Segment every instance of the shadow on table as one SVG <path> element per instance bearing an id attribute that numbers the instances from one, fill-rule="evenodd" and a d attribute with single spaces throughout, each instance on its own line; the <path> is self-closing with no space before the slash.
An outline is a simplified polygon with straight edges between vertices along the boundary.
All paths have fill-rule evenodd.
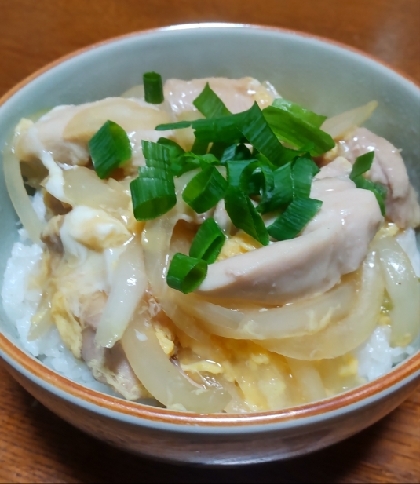
<path id="1" fill-rule="evenodd" d="M 31 424 L 35 426 L 37 437 L 45 441 L 44 448 L 48 449 L 53 460 L 57 462 L 57 478 L 63 473 L 63 482 L 76 482 L 115 483 L 119 482 L 136 483 L 258 483 L 348 482 L 345 475 L 351 475 L 358 464 L 367 459 L 370 449 L 381 436 L 386 418 L 373 426 L 372 431 L 365 431 L 331 447 L 306 456 L 292 459 L 287 461 L 228 468 L 195 467 L 183 465 L 174 465 L 132 455 L 101 442 L 81 432 L 54 415 L 30 396 L 26 395 L 22 400 L 27 400 L 27 404 L 31 409 Z"/>

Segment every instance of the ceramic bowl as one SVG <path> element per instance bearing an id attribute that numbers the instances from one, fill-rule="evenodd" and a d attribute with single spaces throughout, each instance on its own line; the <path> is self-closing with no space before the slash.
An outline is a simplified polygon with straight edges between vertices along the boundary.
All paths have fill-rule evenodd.
<path id="1" fill-rule="evenodd" d="M 141 80 L 143 72 L 156 69 L 165 78 L 188 78 L 212 76 L 240 77 L 247 75 L 271 81 L 285 97 L 326 114 L 337 113 L 377 98 L 380 107 L 367 126 L 402 149 L 410 174 L 419 192 L 418 135 L 420 128 L 420 89 L 410 81 L 381 64 L 357 52 L 318 38 L 277 29 L 252 26 L 204 24 L 174 27 L 136 33 L 89 47 L 57 61 L 35 73 L 4 96 L 0 102 L 0 149 L 21 117 L 60 104 L 86 102 L 121 93 Z M 168 410 L 125 401 L 79 385 L 50 370 L 23 350 L 15 332 L 0 310 L 0 355 L 10 372 L 33 396 L 58 415 L 82 430 L 98 438 L 133 452 L 163 459 L 193 463 L 227 465 L 261 462 L 289 458 L 331 445 L 369 426 L 397 407 L 415 388 L 420 380 L 420 355 L 419 351 L 386 375 L 370 383 L 330 399 L 280 411 L 243 415 L 201 415 Z M 5 263 L 17 238 L 16 217 L 0 176 L 0 273 L 4 272 Z"/>

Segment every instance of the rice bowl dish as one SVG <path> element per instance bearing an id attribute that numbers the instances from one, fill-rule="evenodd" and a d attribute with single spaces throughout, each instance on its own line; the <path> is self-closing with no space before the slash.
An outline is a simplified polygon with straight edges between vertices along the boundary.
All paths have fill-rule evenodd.
<path id="1" fill-rule="evenodd" d="M 282 98 L 280 87 L 251 78 L 231 79 L 213 78 L 187 81 L 167 79 L 157 100 L 149 100 L 143 86 L 137 86 L 117 97 L 80 105 L 64 105 L 19 123 L 4 155 L 6 182 L 13 203 L 23 225 L 6 268 L 2 290 L 3 307 L 16 326 L 24 348 L 54 370 L 82 384 L 130 400 L 201 413 L 247 413 L 282 409 L 334 396 L 383 375 L 419 349 L 420 313 L 419 282 L 420 260 L 413 230 L 420 224 L 420 207 L 398 149 L 362 126 L 375 110 L 375 101 L 328 118 Z M 95 149 L 98 132 L 105 133 L 99 145 L 109 145 L 114 128 L 128 140 L 129 156 L 122 157 L 118 149 L 110 168 L 109 157 Z M 22 175 L 35 192 L 30 200 L 26 195 Z M 148 190 L 160 196 L 144 198 Z"/>

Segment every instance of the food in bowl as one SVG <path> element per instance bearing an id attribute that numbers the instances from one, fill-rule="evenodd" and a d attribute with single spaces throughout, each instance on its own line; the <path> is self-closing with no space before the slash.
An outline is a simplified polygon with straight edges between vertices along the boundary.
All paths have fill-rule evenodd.
<path id="1" fill-rule="evenodd" d="M 3 160 L 9 194 L 23 225 L 21 242 L 16 243 L 6 270 L 2 293 L 5 310 L 16 323 L 24 346 L 37 357 L 69 377 L 90 384 L 91 375 L 77 362 L 84 359 L 94 378 L 128 400 L 151 399 L 168 408 L 202 413 L 276 410 L 333 396 L 375 378 L 415 351 L 420 328 L 419 257 L 413 229 L 420 224 L 420 207 L 398 149 L 362 126 L 377 106 L 375 101 L 328 119 L 281 97 L 270 83 L 249 79 L 169 79 L 161 89 L 159 75 L 147 73 L 144 86 L 137 86 L 120 96 L 81 105 L 61 105 L 37 118 L 20 120 Z M 35 192 L 31 200 L 26 196 L 22 175 Z M 24 288 L 21 307 L 16 305 L 16 287 Z"/>

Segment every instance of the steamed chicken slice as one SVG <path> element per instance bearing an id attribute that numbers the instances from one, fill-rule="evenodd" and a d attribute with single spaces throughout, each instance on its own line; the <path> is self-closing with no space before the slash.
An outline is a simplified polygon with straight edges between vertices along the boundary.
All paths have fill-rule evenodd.
<path id="1" fill-rule="evenodd" d="M 113 97 L 94 102 L 77 105 L 65 105 L 54 108 L 34 123 L 27 120 L 19 124 L 15 133 L 15 152 L 20 160 L 30 162 L 40 158 L 39 147 L 50 153 L 55 161 L 70 165 L 86 165 L 89 160 L 87 144 L 90 139 L 107 120 L 112 120 L 121 126 L 127 133 L 132 146 L 134 162 L 139 157 L 138 165 L 142 163 L 141 140 L 157 141 L 160 136 L 168 136 L 168 132 L 158 132 L 154 130 L 157 124 L 168 123 L 171 119 L 170 115 L 162 106 L 150 105 L 139 99 L 128 99 Z"/>
<path id="2" fill-rule="evenodd" d="M 277 242 L 261 248 L 217 262 L 209 266 L 206 277 L 197 292 L 206 297 L 226 298 L 236 300 L 243 299 L 259 303 L 280 304 L 328 290 L 341 280 L 342 276 L 356 270 L 364 259 L 367 253 L 368 246 L 377 231 L 383 219 L 377 202 L 372 192 L 356 188 L 354 184 L 345 174 L 351 170 L 345 162 L 341 177 L 322 177 L 323 168 L 320 173 L 320 177 L 312 183 L 311 197 L 323 200 L 323 205 L 319 213 L 307 226 L 300 236 L 295 239 Z"/>
<path id="3" fill-rule="evenodd" d="M 215 78 L 194 79 L 190 81 L 186 81 L 178 79 L 171 79 L 166 81 L 164 88 L 164 95 L 171 107 L 172 111 L 176 114 L 186 111 L 196 111 L 193 101 L 203 90 L 207 82 L 225 104 L 228 109 L 233 113 L 237 113 L 249 109 L 256 100 L 262 108 L 272 103 L 274 97 L 278 95 L 275 90 L 264 85 L 255 79 L 248 77 L 237 79 Z"/>
<path id="4" fill-rule="evenodd" d="M 389 142 L 383 138 L 378 136 L 365 128 L 358 128 L 349 136 L 343 141 L 339 143 L 340 149 L 343 155 L 353 164 L 357 157 L 370 151 L 374 151 L 375 154 L 369 177 L 372 181 L 381 183 L 387 187 L 388 191 L 386 202 L 386 211 L 387 217 L 401 228 L 416 227 L 420 225 L 420 208 L 417 195 L 409 180 L 406 168 L 399 150 Z"/>
<path id="5" fill-rule="evenodd" d="M 92 371 L 93 376 L 99 381 L 108 384 L 118 393 L 128 400 L 135 400 L 150 397 L 149 394 L 135 375 L 128 361 L 122 348 L 121 343 L 117 343 L 112 349 L 98 347 L 95 342 L 95 331 L 90 328 L 83 330 L 81 356 Z"/>

